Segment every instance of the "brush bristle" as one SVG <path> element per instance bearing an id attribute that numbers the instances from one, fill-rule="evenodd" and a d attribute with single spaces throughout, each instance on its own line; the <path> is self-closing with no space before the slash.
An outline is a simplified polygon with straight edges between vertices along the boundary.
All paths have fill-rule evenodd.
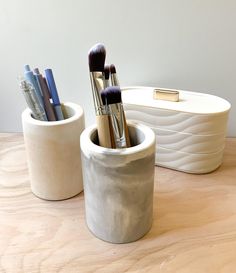
<path id="1" fill-rule="evenodd" d="M 114 64 L 111 64 L 110 66 L 110 70 L 111 74 L 115 74 L 116 73 L 116 69 Z"/>
<path id="2" fill-rule="evenodd" d="M 104 65 L 106 56 L 106 52 L 105 48 L 103 44 L 97 44 L 93 46 L 89 51 L 88 57 L 89 61 L 89 68 L 91 72 L 98 71 L 104 72 Z"/>
<path id="3" fill-rule="evenodd" d="M 110 72 L 110 66 L 109 65 L 105 65 L 104 70 L 105 79 L 108 80 L 109 80 Z"/>
<path id="4" fill-rule="evenodd" d="M 111 86 L 109 87 L 108 87 L 101 92 L 101 95 L 104 106 L 105 105 L 107 104 L 108 105 L 110 104 L 121 103 L 121 91 L 120 87 L 116 86 Z"/>

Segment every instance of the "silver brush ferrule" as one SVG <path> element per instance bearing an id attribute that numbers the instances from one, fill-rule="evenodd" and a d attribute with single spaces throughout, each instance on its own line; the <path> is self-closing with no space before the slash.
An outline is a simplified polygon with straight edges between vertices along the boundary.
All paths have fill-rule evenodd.
<path id="1" fill-rule="evenodd" d="M 111 85 L 114 86 L 119 86 L 119 82 L 117 76 L 117 74 L 115 73 L 111 73 Z"/>
<path id="2" fill-rule="evenodd" d="M 121 103 L 116 103 L 118 104 L 112 104 L 108 105 L 110 118 L 111 118 L 111 123 L 114 136 L 114 137 L 116 148 L 125 148 L 127 147 L 125 129 L 125 120 L 123 106 Z"/>
<path id="3" fill-rule="evenodd" d="M 106 109 L 103 104 L 100 92 L 105 88 L 105 84 L 104 83 L 105 81 L 103 72 L 99 71 L 95 72 L 90 72 L 90 76 L 92 91 L 95 110 L 96 115 L 102 115 L 107 114 L 106 111 Z"/>
<path id="4" fill-rule="evenodd" d="M 105 89 L 106 88 L 110 86 L 110 82 L 109 79 L 105 79 L 104 84 Z"/>

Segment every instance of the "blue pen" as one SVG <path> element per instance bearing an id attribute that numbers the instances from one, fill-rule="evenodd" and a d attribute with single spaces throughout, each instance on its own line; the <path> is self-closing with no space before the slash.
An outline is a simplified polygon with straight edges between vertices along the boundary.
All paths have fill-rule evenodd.
<path id="1" fill-rule="evenodd" d="M 49 90 L 46 82 L 39 70 L 40 69 L 36 68 L 34 70 L 35 76 L 39 85 L 43 95 L 44 107 L 45 111 L 47 115 L 48 120 L 51 121 L 57 121 L 56 116 L 54 112 L 54 109 L 50 101 Z"/>
<path id="2" fill-rule="evenodd" d="M 32 71 L 29 71 L 25 70 L 24 74 L 25 78 L 33 87 L 35 91 L 39 101 L 42 107 L 44 107 L 43 99 L 42 96 L 40 88 L 35 77 L 35 76 Z"/>
<path id="3" fill-rule="evenodd" d="M 31 71 L 30 66 L 27 64 L 25 64 L 24 67 L 24 72 Z"/>
<path id="4" fill-rule="evenodd" d="M 50 69 L 46 69 L 45 72 L 45 74 L 48 85 L 51 95 L 53 103 L 53 104 L 57 117 L 58 120 L 64 120 L 64 118 L 61 107 L 60 101 L 59 99 L 57 90 L 53 75 L 52 70 Z"/>

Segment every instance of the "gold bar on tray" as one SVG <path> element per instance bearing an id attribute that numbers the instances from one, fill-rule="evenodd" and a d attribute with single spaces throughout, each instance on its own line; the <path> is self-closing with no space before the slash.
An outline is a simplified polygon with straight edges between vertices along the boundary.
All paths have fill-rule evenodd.
<path id="1" fill-rule="evenodd" d="M 179 91 L 177 90 L 172 90 L 159 88 L 155 88 L 153 92 L 153 98 L 156 100 L 163 100 L 177 102 L 179 101 Z"/>

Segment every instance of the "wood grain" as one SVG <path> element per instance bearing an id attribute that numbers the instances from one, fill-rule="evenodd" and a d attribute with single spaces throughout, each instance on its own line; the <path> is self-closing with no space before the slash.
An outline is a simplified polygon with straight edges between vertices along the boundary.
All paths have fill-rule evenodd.
<path id="1" fill-rule="evenodd" d="M 21 134 L 0 134 L 0 272 L 9 273 L 29 273 L 42 272 L 79 273 L 117 273 L 124 272 L 141 273 L 145 272 L 152 273 L 234 273 L 236 266 L 236 139 L 228 139 L 227 142 L 223 165 L 213 173 L 204 175 L 193 175 L 162 168 L 156 168 L 156 174 L 154 204 L 154 220 L 152 229 L 147 235 L 137 242 L 123 245 L 117 245 L 106 243 L 94 237 L 88 230 L 85 223 L 84 212 L 83 194 L 71 199 L 63 201 L 43 201 L 34 196 L 30 191 L 28 173 L 23 138 Z"/>

